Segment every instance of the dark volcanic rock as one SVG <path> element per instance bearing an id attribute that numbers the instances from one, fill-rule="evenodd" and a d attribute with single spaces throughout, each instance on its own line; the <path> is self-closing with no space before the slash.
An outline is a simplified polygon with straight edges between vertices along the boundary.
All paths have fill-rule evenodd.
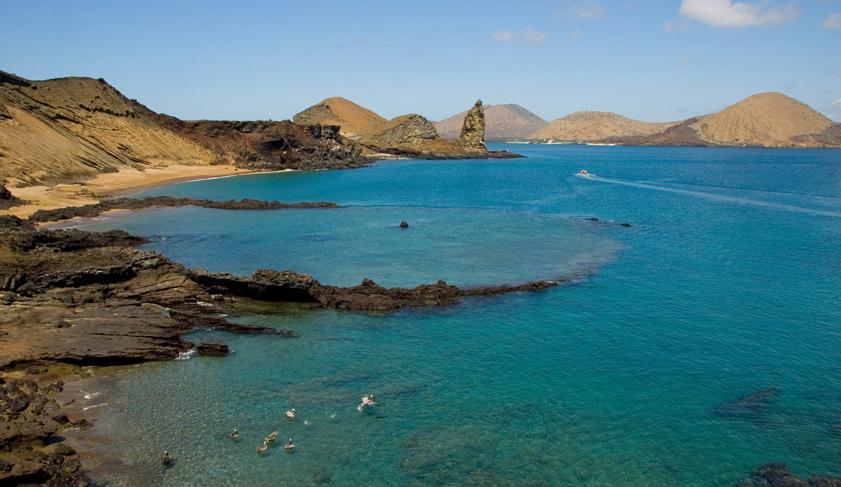
<path id="1" fill-rule="evenodd" d="M 174 358 L 188 346 L 180 335 L 201 328 L 215 328 L 237 332 L 260 333 L 292 336 L 291 332 L 270 328 L 252 328 L 228 322 L 220 316 L 219 308 L 202 305 L 213 300 L 205 288 L 188 278 L 186 268 L 152 252 L 142 252 L 127 246 L 138 242 L 123 232 L 101 234 L 76 231 L 40 231 L 13 225 L 0 230 L 0 247 L 9 248 L 9 255 L 0 259 L 0 290 L 15 292 L 11 305 L 0 306 L 0 368 L 16 364 L 50 361 L 92 365 L 125 364 Z"/>
<path id="2" fill-rule="evenodd" d="M 803 479 L 790 472 L 785 464 L 777 463 L 771 463 L 759 467 L 745 480 L 739 484 L 742 487 L 841 487 L 841 477 L 826 475 L 812 475 L 807 479 Z"/>
<path id="3" fill-rule="evenodd" d="M 57 221 L 80 217 L 88 218 L 97 216 L 107 211 L 116 209 L 133 210 L 148 208 L 194 206 L 213 209 L 236 210 L 262 210 L 338 208 L 339 204 L 328 202 L 299 202 L 287 203 L 275 201 L 265 201 L 250 199 L 219 201 L 203 199 L 183 198 L 161 196 L 138 199 L 132 198 L 116 198 L 78 207 L 67 207 L 50 210 L 37 210 L 29 219 L 36 222 L 42 222 Z"/>
<path id="4" fill-rule="evenodd" d="M 48 455 L 45 445 L 52 443 L 65 424 L 54 419 L 64 416 L 58 413 L 60 407 L 51 396 L 53 389 L 44 387 L 34 381 L 2 379 L 5 383 L 0 388 L 0 451 L 3 458 L 0 462 L 0 485 L 44 484 L 56 486 L 82 486 L 89 485 L 89 478 L 79 470 L 79 461 L 73 449 L 61 443 L 49 447 L 53 453 Z"/>
<path id="5" fill-rule="evenodd" d="M 332 126 L 311 127 L 287 121 L 184 121 L 164 115 L 156 115 L 157 122 L 175 132 L 215 152 L 220 163 L 228 163 L 251 169 L 299 169 L 303 170 L 362 167 L 371 161 L 362 155 L 362 147 L 355 142 L 340 135 L 336 127 Z"/>
<path id="6" fill-rule="evenodd" d="M 197 347 L 197 351 L 198 355 L 203 356 L 223 357 L 229 355 L 229 347 L 225 344 L 210 342 L 201 342 Z"/>
<path id="7" fill-rule="evenodd" d="M 293 302 L 308 303 L 322 307 L 361 311 L 389 311 L 409 306 L 445 305 L 454 303 L 464 297 L 493 295 L 526 291 L 537 291 L 557 286 L 561 281 L 536 281 L 520 285 L 483 287 L 462 289 L 442 281 L 412 288 L 386 288 L 369 279 L 364 279 L 360 285 L 351 287 L 341 287 L 322 284 L 311 276 L 289 271 L 259 270 L 247 278 L 225 273 L 210 273 L 200 268 L 189 271 L 190 278 L 208 289 L 211 293 L 226 293 L 257 300 L 277 302 Z"/>
<path id="8" fill-rule="evenodd" d="M 399 225 L 400 228 L 405 229 L 409 228 L 409 224 L 405 221 L 401 221 Z"/>
<path id="9" fill-rule="evenodd" d="M 483 106 L 481 100 L 477 100 L 473 107 L 467 113 L 464 120 L 459 140 L 461 144 L 465 147 L 473 149 L 485 149 L 484 139 L 485 135 L 485 122 Z"/>

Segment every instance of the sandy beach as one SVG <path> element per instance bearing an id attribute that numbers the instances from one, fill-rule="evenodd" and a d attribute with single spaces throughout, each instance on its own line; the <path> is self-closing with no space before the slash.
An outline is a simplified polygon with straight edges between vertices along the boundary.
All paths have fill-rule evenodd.
<path id="1" fill-rule="evenodd" d="M 0 211 L 0 214 L 7 214 L 25 218 L 40 209 L 51 209 L 69 206 L 77 206 L 95 203 L 105 198 L 138 191 L 146 188 L 188 180 L 228 176 L 252 173 L 257 171 L 238 168 L 232 165 L 175 165 L 163 168 L 151 168 L 141 171 L 129 168 L 114 172 L 101 174 L 83 183 L 31 186 L 27 187 L 9 188 L 15 196 L 29 203 Z"/>

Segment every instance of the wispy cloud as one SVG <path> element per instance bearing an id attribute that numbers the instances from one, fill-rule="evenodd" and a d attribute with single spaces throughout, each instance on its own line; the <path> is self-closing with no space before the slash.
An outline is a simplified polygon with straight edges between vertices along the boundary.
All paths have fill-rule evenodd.
<path id="1" fill-rule="evenodd" d="M 835 110 L 841 110 L 841 98 L 838 98 L 831 102 L 830 107 Z"/>
<path id="2" fill-rule="evenodd" d="M 688 26 L 685 21 L 677 20 L 666 20 L 663 25 L 663 29 L 667 32 L 678 32 L 687 30 Z"/>
<path id="3" fill-rule="evenodd" d="M 603 17 L 607 10 L 601 2 L 600 0 L 568 0 L 564 9 L 560 12 L 579 20 L 588 20 L 597 19 Z"/>
<path id="4" fill-rule="evenodd" d="M 530 27 L 528 27 L 520 31 L 504 30 L 495 31 L 492 35 L 492 39 L 496 42 L 501 44 L 517 42 L 533 45 L 541 45 L 547 42 L 549 36 L 547 32 L 540 31 Z"/>
<path id="5" fill-rule="evenodd" d="M 734 2 L 730 0 L 682 0 L 680 14 L 684 16 L 713 26 L 733 28 L 759 26 L 769 26 L 788 22 L 796 18 L 800 13 L 798 5 L 793 2 L 783 6 L 769 5 L 767 1 L 761 0 L 752 3 L 748 2 Z"/>
<path id="6" fill-rule="evenodd" d="M 836 12 L 834 13 L 830 13 L 827 17 L 822 24 L 823 28 L 828 29 L 837 29 L 841 28 L 841 12 Z"/>

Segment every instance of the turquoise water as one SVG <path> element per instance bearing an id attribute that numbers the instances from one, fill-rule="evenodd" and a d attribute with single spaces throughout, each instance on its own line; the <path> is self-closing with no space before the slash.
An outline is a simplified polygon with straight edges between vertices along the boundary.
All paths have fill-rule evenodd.
<path id="1" fill-rule="evenodd" d="M 264 212 L 232 212 L 187 208 L 151 211 L 89 223 L 90 229 L 122 228 L 151 237 L 150 245 L 190 265 L 241 273 L 267 266 L 305 271 L 328 283 L 353 284 L 368 276 L 389 285 L 412 285 L 443 278 L 465 286 L 574 275 L 576 282 L 546 292 L 471 299 L 455 306 L 376 315 L 291 309 L 278 313 L 233 316 L 238 322 L 296 329 L 299 339 L 198 333 L 228 342 L 234 353 L 226 359 L 201 358 L 136 367 L 91 385 L 108 391 L 89 403 L 106 403 L 94 431 L 109 459 L 106 478 L 117 484 L 216 485 L 732 485 L 761 463 L 784 462 L 799 474 L 841 471 L 841 152 L 813 150 L 647 148 L 511 145 L 529 158 L 503 161 L 394 161 L 359 170 L 246 176 L 174 185 L 149 193 L 199 197 L 337 201 L 347 209 Z M 779 391 L 772 401 L 723 415 L 721 406 L 770 386 Z M 260 458 L 253 450 L 273 429 L 296 440 L 297 452 L 285 455 L 279 446 Z M 382 403 L 367 415 L 355 411 L 361 393 L 376 393 Z M 167 447 L 179 461 L 163 472 L 156 457 Z M 297 407 L 300 419 L 292 424 L 281 417 L 287 407 Z M 608 222 L 631 222 L 632 228 L 586 221 L 591 215 Z M 231 428 L 239 428 L 243 441 L 234 445 L 226 436 Z M 592 180 L 573 176 L 583 166 L 596 175 Z M 410 222 L 409 230 L 397 229 L 400 219 Z"/>

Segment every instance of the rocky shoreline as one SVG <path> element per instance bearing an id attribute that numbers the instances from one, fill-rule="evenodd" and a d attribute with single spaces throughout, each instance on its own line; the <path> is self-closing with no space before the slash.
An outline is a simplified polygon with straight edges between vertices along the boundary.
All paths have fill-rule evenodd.
<path id="1" fill-rule="evenodd" d="M 43 367 L 31 367 L 27 375 L 20 378 L 8 378 L 0 376 L 0 444 L 0 485 L 88 486 L 94 484 L 83 469 L 79 456 L 75 450 L 62 441 L 61 431 L 71 428 L 85 428 L 89 426 L 86 420 L 73 422 L 62 412 L 62 408 L 55 396 L 62 391 L 64 384 L 59 380 L 47 380 L 40 382 L 30 377 L 44 372 Z"/>
<path id="2" fill-rule="evenodd" d="M 40 223 L 53 222 L 75 218 L 91 218 L 113 210 L 136 210 L 154 208 L 194 206 L 212 209 L 241 210 L 313 209 L 340 208 L 340 204 L 329 202 L 305 202 L 289 203 L 248 199 L 220 201 L 206 199 L 180 198 L 163 196 L 136 199 L 124 197 L 104 200 L 98 203 L 80 206 L 72 206 L 48 210 L 43 209 L 37 211 L 30 216 L 28 220 Z"/>
<path id="3" fill-rule="evenodd" d="M 310 276 L 290 271 L 260 270 L 247 277 L 187 268 L 155 252 L 141 251 L 133 248 L 146 240 L 123 231 L 89 232 L 72 229 L 40 230 L 30 221 L 8 216 L 0 219 L 0 368 L 43 362 L 59 362 L 83 365 L 113 365 L 174 358 L 192 346 L 181 338 L 183 334 L 201 328 L 213 328 L 239 332 L 293 335 L 290 331 L 247 328 L 227 321 L 223 316 L 233 302 L 244 299 L 280 303 L 302 303 L 315 307 L 371 312 L 384 312 L 411 306 L 448 305 L 468 297 L 541 290 L 556 286 L 564 280 L 546 280 L 511 286 L 506 285 L 463 289 L 443 281 L 411 288 L 385 288 L 368 279 L 354 287 L 327 286 Z M 59 217 L 90 215 L 87 208 L 81 212 L 55 213 Z"/>
<path id="4" fill-rule="evenodd" d="M 252 200 L 219 202 L 181 198 L 154 198 L 140 201 L 124 198 L 82 207 L 43 212 L 29 221 L 6 215 L 0 219 L 0 410 L 5 428 L 0 436 L 0 484 L 43 483 L 50 485 L 90 485 L 75 452 L 61 442 L 63 429 L 80 427 L 69 421 L 52 395 L 61 390 L 61 383 L 26 378 L 43 367 L 65 364 L 76 366 L 112 366 L 173 359 L 192 349 L 201 355 L 224 356 L 229 351 L 223 343 L 192 344 L 182 336 L 198 329 L 216 329 L 230 332 L 295 337 L 294 331 L 272 328 L 248 327 L 227 321 L 225 312 L 240 300 L 258 300 L 274 303 L 303 303 L 307 306 L 369 312 L 387 312 L 405 307 L 450 305 L 466 297 L 539 290 L 559 285 L 560 281 L 538 281 L 516 286 L 501 286 L 464 289 L 442 282 L 410 288 L 387 288 L 367 279 L 355 287 L 326 286 L 310 276 L 288 271 L 260 270 L 247 277 L 187 268 L 157 253 L 134 248 L 146 240 L 123 231 L 87 232 L 74 229 L 38 229 L 34 223 L 96 214 L 113 209 L 189 205 L 233 209 L 336 208 L 337 204 L 257 202 Z"/>

